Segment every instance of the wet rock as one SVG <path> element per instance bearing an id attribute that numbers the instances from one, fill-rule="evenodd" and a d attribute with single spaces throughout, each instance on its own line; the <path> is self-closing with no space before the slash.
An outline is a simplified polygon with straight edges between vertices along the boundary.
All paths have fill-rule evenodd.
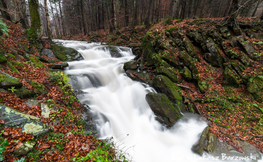
<path id="1" fill-rule="evenodd" d="M 62 46 L 60 46 L 56 44 L 51 44 L 51 48 L 53 52 L 56 57 L 57 58 L 63 61 L 68 61 L 83 60 L 83 59 L 82 55 L 78 53 L 75 49 L 71 48 L 67 48 Z"/>
<path id="2" fill-rule="evenodd" d="M 209 133 L 208 136 L 208 143 L 206 151 L 209 153 L 213 153 L 216 147 L 217 141 L 217 136 L 215 134 L 211 133 Z"/>
<path id="3" fill-rule="evenodd" d="M 131 62 L 127 62 L 124 64 L 124 68 L 125 72 L 127 70 L 136 70 L 138 66 L 137 67 L 137 62 L 135 61 L 129 61 Z"/>
<path id="4" fill-rule="evenodd" d="M 23 156 L 25 155 L 33 149 L 36 143 L 35 141 L 28 141 L 24 143 L 22 144 L 24 145 L 22 145 L 18 148 L 14 150 L 13 155 L 18 157 L 19 156 Z"/>
<path id="5" fill-rule="evenodd" d="M 172 102 L 168 99 L 168 97 L 164 94 L 158 93 L 160 94 L 153 93 L 149 93 L 146 95 L 146 99 L 153 112 L 158 116 L 161 116 L 165 123 L 166 124 L 169 126 L 172 126 L 176 121 L 182 117 L 181 113 L 180 112 L 177 107 L 173 106 Z"/>
<path id="6" fill-rule="evenodd" d="M 49 68 L 54 69 L 63 69 L 69 66 L 67 62 L 65 62 L 58 64 L 48 65 Z"/>
<path id="7" fill-rule="evenodd" d="M 259 75 L 255 77 L 249 79 L 249 81 L 247 85 L 247 90 L 254 96 L 255 100 L 257 100 L 259 102 L 263 102 L 263 76 L 261 75 Z"/>
<path id="8" fill-rule="evenodd" d="M 148 84 L 150 82 L 151 78 L 150 74 L 145 71 L 142 71 L 138 72 L 133 70 L 127 70 L 126 72 L 127 76 L 133 80 L 143 82 Z"/>
<path id="9" fill-rule="evenodd" d="M 44 56 L 48 57 L 49 58 L 54 58 L 55 56 L 52 50 L 48 49 L 44 49 L 41 51 L 41 55 Z"/>
<path id="10" fill-rule="evenodd" d="M 200 137 L 200 138 L 196 144 L 192 147 L 192 151 L 195 153 L 199 154 L 201 157 L 203 154 L 205 142 L 207 140 L 208 134 L 210 127 L 207 126 L 203 131 Z"/>
<path id="11" fill-rule="evenodd" d="M 40 136 L 45 134 L 54 128 L 48 126 L 41 122 L 41 119 L 34 116 L 28 115 L 8 107 L 4 106 L 5 105 L 0 105 L 0 119 L 4 120 L 5 123 L 4 123 L 3 127 L 12 127 L 16 128 L 20 127 L 22 128 L 22 132 L 24 132 L 28 134 L 32 134 L 34 136 Z"/>
<path id="12" fill-rule="evenodd" d="M 0 70 L 0 88 L 2 88 L 7 89 L 12 87 L 17 88 L 21 88 L 22 86 L 22 84 L 17 78 L 13 77 L 10 75 L 6 73 L 5 73 Z"/>
<path id="13" fill-rule="evenodd" d="M 153 86 L 156 90 L 157 92 L 166 94 L 170 101 L 171 101 L 177 104 L 177 105 L 181 110 L 181 111 L 185 112 L 186 111 L 184 106 L 183 101 L 181 94 L 181 89 L 174 83 L 168 78 L 164 76 L 160 75 L 153 77 Z"/>

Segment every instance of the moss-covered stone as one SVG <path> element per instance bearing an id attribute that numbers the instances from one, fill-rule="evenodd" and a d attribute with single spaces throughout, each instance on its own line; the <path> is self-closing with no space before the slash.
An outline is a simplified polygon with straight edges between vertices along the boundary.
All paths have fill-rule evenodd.
<path id="1" fill-rule="evenodd" d="M 220 29 L 220 33 L 223 35 L 221 36 L 227 39 L 229 39 L 231 36 L 231 34 L 228 28 L 227 27 L 223 27 Z"/>
<path id="2" fill-rule="evenodd" d="M 226 85 L 237 87 L 239 87 L 242 82 L 242 79 L 238 74 L 231 66 L 232 65 L 226 65 L 224 72 L 224 77 L 223 84 Z"/>
<path id="3" fill-rule="evenodd" d="M 32 87 L 37 89 L 37 92 L 43 93 L 47 93 L 45 90 L 45 86 L 42 84 L 32 80 L 29 80 L 30 83 Z"/>
<path id="4" fill-rule="evenodd" d="M 26 87 L 23 86 L 23 87 L 14 91 L 14 92 L 19 98 L 23 99 L 27 98 L 31 98 L 35 96 L 36 94 L 36 92 L 35 91 L 27 90 Z"/>
<path id="5" fill-rule="evenodd" d="M 194 43 L 195 43 L 200 45 L 204 40 L 202 36 L 196 29 L 192 29 L 191 31 L 187 32 L 187 36 L 191 38 L 190 39 L 194 41 Z"/>
<path id="6" fill-rule="evenodd" d="M 261 75 L 259 75 L 255 77 L 249 79 L 249 81 L 247 85 L 247 90 L 254 96 L 255 100 L 257 100 L 259 102 L 263 102 L 263 76 Z"/>
<path id="7" fill-rule="evenodd" d="M 125 63 L 123 69 L 124 67 L 125 72 L 127 70 L 136 70 L 137 68 L 137 62 L 135 61 L 130 61 Z"/>
<path id="8" fill-rule="evenodd" d="M 19 81 L 17 78 L 13 77 L 8 74 L 4 73 L 5 72 L 0 71 L 0 88 L 2 88 L 7 89 L 12 87 L 17 88 L 18 88 L 22 87 L 22 83 L 20 82 Z"/>
<path id="9" fill-rule="evenodd" d="M 224 61 L 223 57 L 220 52 L 217 46 L 211 38 L 210 37 L 207 41 L 206 45 L 208 52 L 209 53 L 205 53 L 204 57 L 206 61 L 210 63 L 213 66 L 217 67 L 221 67 Z"/>
<path id="10" fill-rule="evenodd" d="M 179 51 L 177 50 L 173 48 L 174 49 L 167 51 L 169 50 L 167 50 L 163 52 L 162 51 L 161 59 L 162 59 L 164 60 L 172 66 L 176 68 L 180 69 L 181 65 L 178 59 L 176 59 L 175 54 Z"/>
<path id="11" fill-rule="evenodd" d="M 192 79 L 192 74 L 190 70 L 185 66 L 184 67 L 182 71 L 182 75 L 186 80 L 191 81 Z"/>
<path id="12" fill-rule="evenodd" d="M 43 68 L 44 66 L 44 64 L 35 57 L 31 56 L 32 57 L 28 57 L 31 62 L 32 62 L 33 66 L 38 67 L 39 67 Z"/>
<path id="13" fill-rule="evenodd" d="M 63 61 L 70 61 L 79 60 L 83 60 L 83 58 L 75 49 L 71 48 L 69 48 L 61 46 L 55 44 L 51 44 L 51 47 L 53 52 L 56 57 L 57 58 Z"/>
<path id="14" fill-rule="evenodd" d="M 167 77 L 173 82 L 177 83 L 181 83 L 182 81 L 180 77 L 180 75 L 178 71 L 179 70 L 177 70 L 172 67 L 171 67 L 160 66 L 156 68 L 157 74 L 166 76 Z"/>
<path id="15" fill-rule="evenodd" d="M 201 79 L 200 78 L 199 72 L 195 64 L 196 60 L 195 60 L 184 51 L 181 51 L 179 54 L 179 58 L 183 63 L 186 66 L 191 70 L 192 74 L 192 78 L 197 81 Z"/>
<path id="16" fill-rule="evenodd" d="M 63 69 L 69 66 L 67 62 L 65 62 L 58 64 L 48 65 L 49 68 L 54 69 Z"/>
<path id="17" fill-rule="evenodd" d="M 172 126 L 176 121 L 182 117 L 181 113 L 180 112 L 177 107 L 174 107 L 170 100 L 169 100 L 165 94 L 158 93 L 160 94 L 153 93 L 149 93 L 146 95 L 146 99 L 149 105 L 153 111 L 157 116 L 161 116 L 165 123 L 166 124 L 169 126 Z"/>
<path id="18" fill-rule="evenodd" d="M 25 155 L 33 149 L 36 143 L 35 141 L 25 141 L 27 142 L 23 143 L 23 145 L 18 148 L 15 148 L 14 153 L 13 151 L 14 156 L 23 156 Z"/>
<path id="19" fill-rule="evenodd" d="M 181 94 L 181 89 L 174 83 L 168 78 L 167 77 L 162 75 L 158 75 L 153 78 L 153 86 L 157 91 L 157 92 L 166 94 L 170 101 L 171 101 L 177 104 L 179 108 L 183 111 L 185 111 L 185 106 L 184 108 L 183 100 Z"/>
<path id="20" fill-rule="evenodd" d="M 189 39 L 185 36 L 183 40 L 183 44 L 187 53 L 192 57 L 198 60 L 200 60 L 200 59 L 193 45 Z"/>

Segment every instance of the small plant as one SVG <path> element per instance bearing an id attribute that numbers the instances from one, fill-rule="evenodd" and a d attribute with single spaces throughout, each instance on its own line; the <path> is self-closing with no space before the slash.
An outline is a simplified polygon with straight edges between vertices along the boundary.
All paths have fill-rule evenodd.
<path id="1" fill-rule="evenodd" d="M 0 38 L 4 39 L 1 35 L 6 34 L 4 35 L 8 35 L 9 30 L 7 25 L 4 23 L 2 19 L 0 19 L 0 34 Z"/>
<path id="2" fill-rule="evenodd" d="M 13 93 L 18 90 L 15 89 L 15 87 L 12 87 L 7 90 L 9 90 Z"/>
<path id="3" fill-rule="evenodd" d="M 4 161 L 5 157 L 4 151 L 6 150 L 6 146 L 8 146 L 8 141 L 2 137 L 2 133 L 5 131 L 3 129 L 0 134 L 0 161 Z"/>

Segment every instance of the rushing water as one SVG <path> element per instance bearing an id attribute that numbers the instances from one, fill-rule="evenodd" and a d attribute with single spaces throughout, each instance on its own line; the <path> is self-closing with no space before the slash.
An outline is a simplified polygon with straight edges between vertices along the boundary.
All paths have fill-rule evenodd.
<path id="1" fill-rule="evenodd" d="M 99 133 L 99 137 L 103 139 L 113 137 L 117 146 L 127 154 L 130 160 L 137 162 L 178 162 L 213 161 L 212 157 L 208 158 L 206 153 L 202 158 L 191 151 L 191 147 L 198 141 L 200 134 L 207 125 L 199 116 L 184 113 L 184 117 L 171 128 L 167 129 L 155 120 L 155 116 L 146 102 L 145 97 L 148 92 L 155 92 L 154 89 L 142 83 L 133 81 L 125 75 L 123 68 L 123 64 L 128 61 L 133 59 L 134 57 L 130 48 L 122 47 L 114 47 L 115 52 L 118 52 L 123 57 L 112 57 L 108 46 L 97 43 L 88 43 L 76 41 L 63 41 L 55 40 L 67 47 L 75 48 L 84 58 L 85 60 L 69 62 L 69 67 L 65 72 L 74 78 L 71 82 L 75 90 L 80 90 L 78 98 L 83 104 L 87 104 L 90 108 L 92 112 L 97 118 L 97 128 Z"/>

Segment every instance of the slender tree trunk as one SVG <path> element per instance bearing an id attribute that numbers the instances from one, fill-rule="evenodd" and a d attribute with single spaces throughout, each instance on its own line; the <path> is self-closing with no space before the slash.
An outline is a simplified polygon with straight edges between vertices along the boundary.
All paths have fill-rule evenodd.
<path id="1" fill-rule="evenodd" d="M 63 35 L 62 31 L 61 22 L 59 15 L 57 4 L 56 2 L 55 4 L 56 12 L 58 23 L 59 34 L 59 38 Z"/>
<path id="2" fill-rule="evenodd" d="M 133 23 L 132 24 L 133 28 L 134 28 L 138 21 L 137 14 L 137 8 L 138 10 L 137 5 L 137 1 L 135 0 L 133 0 Z"/>
<path id="3" fill-rule="evenodd" d="M 61 4 L 62 0 L 57 1 L 59 2 L 60 14 L 61 21 L 62 29 L 62 35 L 66 36 L 64 35 L 66 35 L 66 32 L 64 24 L 64 16 L 63 16 Z"/>
<path id="4" fill-rule="evenodd" d="M 129 13 L 127 0 L 124 0 L 125 12 L 125 26 L 128 26 L 129 24 Z"/>
<path id="5" fill-rule="evenodd" d="M 171 17 L 174 18 L 175 18 L 174 11 L 173 12 L 174 8 L 175 0 L 170 0 L 170 4 L 169 11 Z"/>
<path id="6" fill-rule="evenodd" d="M 53 17 L 53 21 L 55 25 L 54 25 L 56 32 L 56 37 L 59 37 L 59 28 L 58 30 L 59 26 L 56 20 L 55 15 L 53 11 L 54 9 L 51 3 L 51 0 L 49 0 L 50 6 L 51 6 L 51 10 Z M 52 36 L 52 31 L 51 34 Z M 50 29 L 50 31 L 51 31 L 51 30 Z"/>
<path id="7" fill-rule="evenodd" d="M 261 2 L 261 0 L 258 0 L 257 3 L 257 4 L 252 15 L 252 17 L 254 17 L 258 8 L 258 7 Z"/>
<path id="8" fill-rule="evenodd" d="M 115 25 L 114 21 L 115 17 L 114 6 L 114 0 L 111 0 L 111 13 L 110 26 L 110 32 L 111 32 L 116 29 L 114 23 Z"/>
<path id="9" fill-rule="evenodd" d="M 238 5 L 240 0 L 233 0 L 232 3 L 230 11 L 230 17 L 228 21 L 228 23 L 231 23 L 229 24 L 234 25 L 234 21 L 235 21 L 238 14 L 238 7 L 239 9 Z"/>
<path id="10" fill-rule="evenodd" d="M 85 11 L 85 7 L 84 9 L 85 5 L 84 0 L 81 0 L 81 2 L 82 6 L 81 4 L 82 14 L 84 15 L 82 15 L 84 26 L 84 35 L 87 35 L 88 33 L 88 28 L 87 19 L 87 15 Z"/>
<path id="11" fill-rule="evenodd" d="M 48 10 L 47 4 L 47 0 L 44 0 L 45 12 L 46 14 L 47 28 L 48 39 L 51 41 L 52 39 L 52 35 L 50 26 L 50 22 Z"/>

